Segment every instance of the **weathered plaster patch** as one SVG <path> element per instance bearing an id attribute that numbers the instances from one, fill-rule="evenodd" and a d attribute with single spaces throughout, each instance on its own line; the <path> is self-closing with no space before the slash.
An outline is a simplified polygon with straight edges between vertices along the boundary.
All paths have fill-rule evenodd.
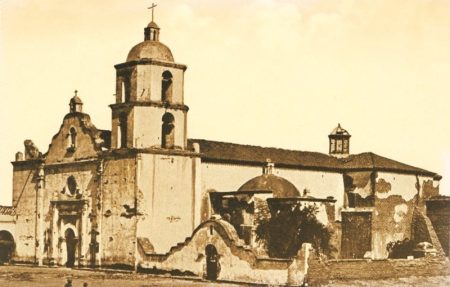
<path id="1" fill-rule="evenodd" d="M 408 206 L 404 203 L 402 204 L 396 205 L 394 209 L 394 222 L 398 224 L 399 223 L 403 221 L 408 211 Z"/>
<path id="2" fill-rule="evenodd" d="M 423 194 L 423 198 L 427 199 L 433 197 L 433 196 L 437 196 L 439 195 L 439 191 L 438 184 L 435 188 L 434 183 L 434 181 L 432 180 L 424 180 L 422 186 Z"/>
<path id="3" fill-rule="evenodd" d="M 391 184 L 383 179 L 384 178 L 381 178 L 377 180 L 375 188 L 378 193 L 388 193 L 391 189 Z"/>
<path id="4" fill-rule="evenodd" d="M 405 201 L 409 201 L 413 199 L 417 195 L 416 184 L 417 180 L 415 175 L 407 175 L 391 173 L 379 172 L 378 174 L 378 178 L 382 179 L 391 185 L 389 192 L 380 192 L 376 189 L 376 194 L 377 198 L 384 199 L 391 195 L 398 195 L 402 197 Z"/>
<path id="5" fill-rule="evenodd" d="M 361 198 L 365 199 L 366 198 L 372 194 L 371 185 L 371 172 L 350 172 L 352 173 L 348 173 L 344 176 L 344 180 L 345 190 L 348 192 L 355 193 L 361 196 Z"/>

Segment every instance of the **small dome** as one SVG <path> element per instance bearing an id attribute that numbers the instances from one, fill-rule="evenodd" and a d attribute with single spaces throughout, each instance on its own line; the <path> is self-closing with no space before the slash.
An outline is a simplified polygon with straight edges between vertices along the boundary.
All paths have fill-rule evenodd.
<path id="1" fill-rule="evenodd" d="M 75 96 L 71 98 L 70 103 L 71 104 L 83 104 L 82 100 L 76 95 Z"/>
<path id="2" fill-rule="evenodd" d="M 346 129 L 345 131 L 344 127 L 343 129 L 339 123 L 338 126 L 334 129 L 333 130 L 330 135 L 341 135 L 350 136 L 350 135 Z"/>
<path id="3" fill-rule="evenodd" d="M 160 29 L 158 25 L 153 21 L 151 21 L 147 26 L 147 27 L 156 29 Z"/>
<path id="4" fill-rule="evenodd" d="M 154 59 L 172 62 L 174 62 L 174 59 L 172 53 L 169 48 L 160 42 L 156 41 L 147 40 L 138 44 L 131 49 L 129 53 L 127 58 L 127 62 L 132 61 L 138 61 L 142 59 Z"/>
<path id="5" fill-rule="evenodd" d="M 240 192 L 244 191 L 248 192 L 255 191 L 271 191 L 275 198 L 287 198 L 300 197 L 300 193 L 296 187 L 292 183 L 285 179 L 281 177 L 271 174 L 263 174 L 252 179 L 243 184 L 238 190 Z"/>

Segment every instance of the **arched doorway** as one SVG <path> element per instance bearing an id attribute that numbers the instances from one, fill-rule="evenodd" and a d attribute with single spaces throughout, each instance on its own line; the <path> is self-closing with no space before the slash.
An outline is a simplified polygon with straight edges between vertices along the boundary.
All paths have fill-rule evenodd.
<path id="1" fill-rule="evenodd" d="M 0 264 L 10 261 L 13 255 L 15 247 L 14 239 L 11 233 L 7 231 L 3 230 L 1 231 L 0 232 Z"/>
<path id="2" fill-rule="evenodd" d="M 208 244 L 205 249 L 206 257 L 206 279 L 211 280 L 217 280 L 220 270 L 219 257 L 216 249 L 214 245 Z"/>
<path id="3" fill-rule="evenodd" d="M 73 229 L 69 228 L 65 231 L 65 237 L 67 252 L 67 257 L 66 266 L 69 267 L 73 267 L 75 263 L 76 253 L 77 240 L 74 233 Z"/>

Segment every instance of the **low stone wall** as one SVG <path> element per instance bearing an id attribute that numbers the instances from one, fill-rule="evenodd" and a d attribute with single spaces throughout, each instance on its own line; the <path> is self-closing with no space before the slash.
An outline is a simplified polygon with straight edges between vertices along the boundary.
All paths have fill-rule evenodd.
<path id="1" fill-rule="evenodd" d="M 369 279 L 373 280 L 391 278 L 400 278 L 412 276 L 427 276 L 450 275 L 450 263 L 438 255 L 437 257 L 430 257 L 407 260 L 408 259 L 363 260 L 365 259 L 345 260 L 337 260 L 321 261 L 316 257 L 310 259 L 308 263 L 309 267 L 307 277 L 307 282 L 313 286 L 319 286 L 324 283 L 329 283 L 334 280 L 350 280 L 354 279 L 362 280 Z"/>

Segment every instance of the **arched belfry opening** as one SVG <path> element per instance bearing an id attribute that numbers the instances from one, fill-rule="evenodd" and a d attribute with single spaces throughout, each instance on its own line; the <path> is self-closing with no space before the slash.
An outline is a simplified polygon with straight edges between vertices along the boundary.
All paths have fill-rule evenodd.
<path id="1" fill-rule="evenodd" d="M 126 102 L 126 85 L 124 81 L 122 81 L 121 84 L 121 93 L 120 102 L 122 103 Z"/>
<path id="2" fill-rule="evenodd" d="M 119 117 L 119 125 L 118 138 L 118 142 L 119 148 L 126 148 L 127 146 L 127 136 L 128 130 L 127 132 L 128 122 L 128 117 L 127 113 L 123 112 L 122 112 Z"/>
<path id="3" fill-rule="evenodd" d="M 172 101 L 173 79 L 172 81 L 172 79 L 173 77 L 170 71 L 164 71 L 162 75 L 161 94 L 161 101 L 171 103 Z"/>
<path id="4" fill-rule="evenodd" d="M 162 128 L 162 138 L 161 147 L 169 149 L 174 148 L 174 136 L 175 132 L 174 117 L 171 113 L 165 113 L 162 118 L 162 123 L 163 121 Z"/>

